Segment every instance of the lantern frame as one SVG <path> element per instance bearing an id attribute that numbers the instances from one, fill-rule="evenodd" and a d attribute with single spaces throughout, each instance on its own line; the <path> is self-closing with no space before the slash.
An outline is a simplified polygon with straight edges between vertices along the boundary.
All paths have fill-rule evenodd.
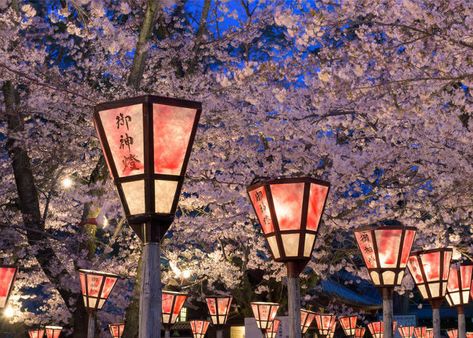
<path id="1" fill-rule="evenodd" d="M 88 312 L 91 312 L 102 309 L 108 299 L 120 277 L 120 276 L 115 274 L 104 272 L 92 270 L 83 269 L 79 269 L 81 286 L 81 291 L 84 305 Z M 90 275 L 97 276 L 103 277 L 102 278 L 98 293 L 98 297 L 92 296 L 89 295 L 89 281 L 87 277 Z M 115 280 L 110 288 L 107 296 L 103 298 L 102 294 L 104 290 L 104 287 L 108 278 L 114 278 Z M 96 299 L 95 306 L 90 306 L 90 298 Z M 85 290 L 83 289 L 85 285 Z"/>
<path id="2" fill-rule="evenodd" d="M 450 307 L 451 306 L 463 306 L 469 303 L 472 282 L 473 270 L 473 264 L 463 264 L 461 265 L 451 265 L 450 268 L 449 275 L 447 283 L 447 291 L 445 297 Z M 454 275 L 456 278 L 457 285 L 453 285 L 450 283 L 454 283 L 453 278 Z M 467 284 L 467 287 L 463 287 L 465 280 Z"/>
<path id="3" fill-rule="evenodd" d="M 108 326 L 111 334 L 113 338 L 121 338 L 124 332 L 125 328 L 125 323 L 121 322 L 123 323 L 110 323 Z M 118 330 L 117 331 L 117 335 L 115 335 L 115 333 L 114 329 Z"/>
<path id="4" fill-rule="evenodd" d="M 448 338 L 458 338 L 458 329 L 451 329 L 447 330 L 447 332 Z"/>
<path id="5" fill-rule="evenodd" d="M 59 338 L 63 327 L 59 326 L 45 326 L 45 333 L 47 338 Z"/>
<path id="6" fill-rule="evenodd" d="M 426 330 L 426 334 L 425 338 L 433 338 L 434 336 L 433 328 L 427 328 Z"/>
<path id="7" fill-rule="evenodd" d="M 278 319 L 274 319 L 270 326 L 267 330 L 264 335 L 265 337 L 263 338 L 276 338 L 279 331 L 279 329 L 281 321 Z"/>
<path id="8" fill-rule="evenodd" d="M 6 286 L 5 291 L 4 300 L 3 304 L 0 304 L 0 309 L 5 308 L 7 305 L 10 296 L 14 286 L 14 282 L 15 282 L 18 270 L 18 267 L 11 265 L 0 265 L 0 273 L 4 269 L 14 269 L 13 276 L 12 276 L 8 286 Z"/>
<path id="9" fill-rule="evenodd" d="M 404 276 L 410 252 L 416 237 L 416 228 L 404 225 L 397 221 L 394 225 L 381 225 L 378 223 L 357 228 L 354 232 L 356 241 L 373 284 L 377 287 L 391 289 L 401 284 Z M 382 267 L 380 256 L 380 252 L 376 235 L 377 232 L 389 231 L 394 230 L 401 231 L 395 266 Z M 406 247 L 406 235 L 408 231 L 413 233 L 410 245 Z M 365 254 L 368 250 L 374 257 L 374 262 L 370 261 Z M 404 256 L 407 263 L 401 262 Z M 363 245 L 363 243 L 368 243 L 369 246 Z M 369 240 L 364 241 L 365 237 Z M 376 267 L 372 267 L 374 263 Z"/>
<path id="10" fill-rule="evenodd" d="M 412 252 L 409 258 L 408 267 L 413 279 L 423 298 L 429 301 L 434 308 L 438 308 L 446 295 L 447 289 L 448 277 L 450 269 L 450 264 L 453 252 L 452 248 L 434 248 L 436 249 L 423 250 Z M 427 281 L 427 277 L 422 257 L 438 252 L 440 253 L 439 270 L 439 279 L 431 281 Z M 420 274 L 422 281 L 418 281 L 416 276 L 420 275 L 414 272 L 414 268 L 410 266 L 413 265 L 412 261 L 415 261 L 420 271 Z M 439 296 L 432 296 L 431 285 L 438 283 Z M 448 266 L 448 272 L 445 278 L 445 267 Z M 449 259 L 448 264 L 446 264 L 445 259 Z M 423 289 L 426 293 L 427 297 L 424 296 Z M 445 255 L 449 252 L 449 258 Z"/>
<path id="11" fill-rule="evenodd" d="M 258 328 L 265 334 L 268 329 L 269 329 L 271 324 L 274 320 L 277 314 L 280 304 L 276 303 L 266 302 L 250 302 L 251 306 L 256 322 Z M 261 319 L 262 312 L 261 309 L 263 307 L 267 307 L 267 314 L 268 314 L 267 318 Z M 256 312 L 254 311 L 256 307 Z"/>
<path id="12" fill-rule="evenodd" d="M 366 330 L 366 328 L 365 327 L 361 327 L 359 326 L 355 328 L 355 333 L 354 338 L 363 338 L 365 334 Z"/>
<path id="13" fill-rule="evenodd" d="M 315 314 L 316 326 L 320 336 L 329 336 L 332 331 L 334 323 L 336 324 L 336 317 L 334 314 L 324 313 L 317 313 Z M 329 317 L 328 321 L 324 321 L 325 317 Z"/>
<path id="14" fill-rule="evenodd" d="M 204 338 L 210 324 L 210 321 L 204 320 L 193 320 L 191 321 L 190 322 L 191 328 L 193 335 L 194 338 Z M 201 324 L 202 325 L 197 325 L 197 324 Z"/>
<path id="15" fill-rule="evenodd" d="M 300 310 L 301 314 L 301 333 L 304 334 L 307 332 L 315 318 L 316 313 L 312 311 L 304 309 L 302 309 Z"/>
<path id="16" fill-rule="evenodd" d="M 44 338 L 45 332 L 45 328 L 43 327 L 35 327 L 28 330 L 28 332 L 29 338 Z"/>
<path id="17" fill-rule="evenodd" d="M 206 296 L 206 302 L 207 306 L 210 316 L 212 324 L 216 326 L 222 326 L 226 324 L 231 308 L 233 297 L 231 296 L 219 296 L 215 295 L 213 296 Z M 220 313 L 219 301 L 226 301 L 228 302 L 224 309 L 224 313 Z M 213 300 L 215 312 L 216 313 L 212 314 L 209 302 L 209 300 Z"/>
<path id="18" fill-rule="evenodd" d="M 399 333 L 402 338 L 412 338 L 414 335 L 415 327 L 413 326 L 399 326 L 398 329 Z"/>
<path id="19" fill-rule="evenodd" d="M 136 97 L 101 103 L 95 106 L 94 121 L 108 166 L 122 204 L 128 222 L 140 239 L 144 242 L 159 242 L 162 238 L 173 221 L 176 211 L 183 183 L 202 110 L 202 103 L 188 100 L 151 95 L 145 95 Z M 177 108 L 196 109 L 180 172 L 176 174 L 155 173 L 154 152 L 155 143 L 154 132 L 154 105 L 162 105 Z M 120 177 L 118 171 L 102 120 L 100 112 L 121 108 L 131 107 L 136 105 L 141 105 L 142 129 L 139 135 L 143 137 L 143 173 Z M 155 181 L 176 182 L 174 195 L 169 212 L 162 213 L 156 212 Z M 144 183 L 144 213 L 132 214 L 122 184 L 139 181 Z"/>
<path id="20" fill-rule="evenodd" d="M 368 324 L 368 328 L 373 338 L 383 338 L 384 336 L 384 322 L 382 321 L 378 321 L 376 322 L 372 322 Z"/>
<path id="21" fill-rule="evenodd" d="M 188 293 L 183 293 L 165 290 L 162 290 L 162 302 L 161 319 L 162 323 L 165 328 L 170 329 L 174 325 L 176 321 L 179 316 L 181 310 L 188 298 Z M 171 306 L 170 308 L 170 312 L 165 311 L 164 306 L 164 299 L 165 295 L 172 296 Z M 176 308 L 179 304 L 176 303 L 177 299 L 181 297 L 185 297 L 180 308 L 178 310 L 176 315 Z M 165 316 L 169 316 L 166 319 Z"/>
<path id="22" fill-rule="evenodd" d="M 358 318 L 355 314 L 355 316 L 339 316 L 338 320 L 346 336 L 351 337 L 351 336 L 355 336 L 357 325 L 356 327 Z M 349 321 L 347 323 L 346 319 L 347 320 Z M 348 326 L 345 325 L 348 324 Z"/>
<path id="23" fill-rule="evenodd" d="M 317 237 L 318 232 L 324 213 L 328 196 L 330 192 L 330 183 L 322 180 L 309 177 L 293 177 L 289 178 L 280 178 L 261 181 L 253 184 L 247 187 L 247 192 L 256 216 L 263 229 L 263 226 L 259 218 L 257 208 L 253 201 L 252 194 L 255 190 L 257 195 L 257 189 L 264 188 L 266 198 L 267 206 L 273 227 L 272 231 L 263 234 L 269 244 L 271 256 L 277 262 L 281 262 L 285 263 L 292 262 L 304 262 L 301 270 L 310 259 Z M 303 189 L 301 203 L 301 214 L 300 223 L 298 229 L 292 229 L 280 230 L 280 220 L 275 205 L 271 188 L 273 186 L 284 184 L 299 184 L 304 184 Z M 316 229 L 308 229 L 307 224 L 310 210 L 309 205 L 310 194 L 312 185 L 319 186 L 326 188 L 325 199 L 320 210 L 320 218 L 318 219 Z M 290 246 L 284 247 L 283 235 L 292 235 L 299 234 L 297 251 L 297 255 L 287 255 L 287 249 Z M 306 246 L 306 239 L 312 239 L 308 236 L 314 236 L 310 248 Z M 276 247 L 278 251 L 278 255 L 273 251 Z"/>
<path id="24" fill-rule="evenodd" d="M 427 327 L 423 326 L 421 327 L 415 327 L 414 332 L 414 334 L 415 338 L 426 338 L 426 335 Z"/>

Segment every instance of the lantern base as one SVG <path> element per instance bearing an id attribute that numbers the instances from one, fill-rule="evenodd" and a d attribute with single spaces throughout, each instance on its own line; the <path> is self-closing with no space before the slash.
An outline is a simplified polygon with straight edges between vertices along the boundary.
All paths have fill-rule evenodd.
<path id="1" fill-rule="evenodd" d="M 140 239 L 144 243 L 151 243 L 149 242 L 159 243 L 162 239 L 172 223 L 174 219 L 174 215 L 164 216 L 152 215 L 148 215 L 144 214 L 140 215 L 129 216 L 127 219 L 129 224 Z"/>
<path id="2" fill-rule="evenodd" d="M 297 277 L 298 278 L 300 274 L 304 269 L 307 264 L 308 260 L 301 260 L 297 261 L 290 261 L 286 262 L 287 274 L 288 278 L 293 278 Z"/>

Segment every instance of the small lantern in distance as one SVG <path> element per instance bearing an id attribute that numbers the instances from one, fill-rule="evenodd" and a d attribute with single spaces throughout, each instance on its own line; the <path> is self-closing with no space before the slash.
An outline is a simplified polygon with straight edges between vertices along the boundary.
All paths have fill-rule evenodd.
<path id="1" fill-rule="evenodd" d="M 327 337 L 331 332 L 333 328 L 334 323 L 336 323 L 336 316 L 333 314 L 320 313 L 316 313 L 315 316 L 316 324 L 319 334 L 319 335 Z"/>
<path id="2" fill-rule="evenodd" d="M 357 327 L 355 330 L 355 334 L 354 338 L 364 338 L 365 332 L 366 332 L 366 328 L 364 327 Z"/>
<path id="3" fill-rule="evenodd" d="M 59 338 L 63 327 L 57 326 L 47 326 L 45 327 L 46 337 L 49 338 Z"/>
<path id="4" fill-rule="evenodd" d="M 372 322 L 368 324 L 368 327 L 371 334 L 373 338 L 383 338 L 384 336 L 384 323 L 381 321 L 377 321 L 379 322 Z"/>
<path id="5" fill-rule="evenodd" d="M 347 337 L 351 337 L 355 336 L 355 332 L 357 323 L 357 316 L 341 316 L 343 317 L 339 317 L 339 321 L 342 328 L 344 332 Z"/>
<path id="6" fill-rule="evenodd" d="M 449 306 L 456 307 L 458 320 L 458 333 L 461 338 L 466 336 L 466 325 L 465 319 L 464 306 L 469 303 L 473 271 L 473 265 L 465 265 L 451 264 L 450 270 L 448 278 L 446 298 Z"/>
<path id="7" fill-rule="evenodd" d="M 434 336 L 433 328 L 427 328 L 426 331 L 426 338 L 433 338 Z"/>
<path id="8" fill-rule="evenodd" d="M 414 336 L 414 332 L 415 328 L 414 326 L 400 326 L 398 329 L 399 332 L 402 338 L 411 338 Z"/>
<path id="9" fill-rule="evenodd" d="M 451 329 L 447 330 L 448 337 L 451 338 L 458 338 L 458 329 Z"/>
<path id="10" fill-rule="evenodd" d="M 276 338 L 279 331 L 279 329 L 281 321 L 278 319 L 274 319 L 270 326 L 266 332 L 264 338 Z"/>
<path id="11" fill-rule="evenodd" d="M 206 301 L 213 325 L 218 326 L 225 325 L 229 315 L 232 301 L 232 296 L 206 296 Z"/>
<path id="12" fill-rule="evenodd" d="M 271 325 L 275 318 L 280 305 L 276 303 L 264 302 L 252 302 L 251 305 L 254 316 L 256 321 L 257 327 L 261 330 L 264 335 Z"/>
<path id="13" fill-rule="evenodd" d="M 80 276 L 80 280 L 84 304 L 88 311 L 93 311 L 102 309 L 117 281 L 120 276 L 113 274 L 104 272 L 81 269 L 79 270 Z"/>
<path id="14" fill-rule="evenodd" d="M 427 333 L 426 334 L 427 328 L 428 327 L 415 327 L 414 334 L 416 338 L 425 338 Z"/>
<path id="15" fill-rule="evenodd" d="M 467 332 L 466 334 L 466 338 L 473 338 L 473 332 Z"/>
<path id="16" fill-rule="evenodd" d="M 44 328 L 38 327 L 39 328 L 35 328 L 28 330 L 29 338 L 43 338 L 45 333 L 45 332 Z"/>
<path id="17" fill-rule="evenodd" d="M 193 335 L 194 338 L 204 338 L 208 329 L 210 323 L 209 321 L 201 320 L 192 320 L 194 321 L 190 321 L 190 323 Z"/>
<path id="18" fill-rule="evenodd" d="M 109 329 L 111 334 L 113 338 L 121 338 L 124 332 L 125 327 L 125 323 L 111 323 L 113 324 L 109 324 Z"/>
<path id="19" fill-rule="evenodd" d="M 301 309 L 301 333 L 304 334 L 307 332 L 310 327 L 312 323 L 315 318 L 315 312 L 309 310 Z"/>
<path id="20" fill-rule="evenodd" d="M 5 308 L 7 303 L 11 292 L 17 272 L 17 268 L 13 266 L 9 266 L 3 265 L 5 266 L 0 266 L 0 309 Z"/>
<path id="21" fill-rule="evenodd" d="M 175 323 L 188 296 L 186 293 L 181 293 L 170 291 L 162 291 L 162 305 L 161 318 L 165 331 L 165 338 L 170 337 L 170 332 L 171 328 Z"/>

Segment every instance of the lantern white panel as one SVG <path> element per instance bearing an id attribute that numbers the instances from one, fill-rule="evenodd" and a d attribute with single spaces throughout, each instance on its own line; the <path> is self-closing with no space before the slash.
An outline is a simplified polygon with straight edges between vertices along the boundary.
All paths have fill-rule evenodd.
<path id="1" fill-rule="evenodd" d="M 211 317 L 213 324 L 217 325 L 218 324 L 217 317 L 218 316 L 213 315 L 215 316 L 211 316 Z"/>
<path id="2" fill-rule="evenodd" d="M 280 254 L 279 249 L 277 243 L 276 237 L 274 236 L 269 236 L 271 237 L 267 237 L 267 240 L 271 250 L 275 258 L 276 259 L 280 258 Z"/>
<path id="3" fill-rule="evenodd" d="M 456 293 L 451 293 L 450 296 L 453 303 L 454 304 L 459 305 L 457 304 L 461 304 L 460 294 L 455 292 Z"/>
<path id="4" fill-rule="evenodd" d="M 470 293 L 467 289 L 466 291 L 463 291 L 462 294 L 463 303 L 465 303 L 465 304 L 469 302 L 469 299 Z"/>
<path id="5" fill-rule="evenodd" d="M 378 272 L 374 271 L 373 270 L 370 274 L 372 280 L 375 285 L 379 285 L 380 284 L 380 280 Z"/>
<path id="6" fill-rule="evenodd" d="M 170 315 L 168 314 L 162 314 L 163 319 L 163 323 L 170 323 Z"/>
<path id="7" fill-rule="evenodd" d="M 404 271 L 400 271 L 398 275 L 397 283 L 399 286 L 402 282 L 402 280 L 404 275 Z"/>
<path id="8" fill-rule="evenodd" d="M 298 255 L 299 243 L 300 234 L 283 234 L 281 235 L 282 239 L 285 253 L 286 256 L 296 256 Z"/>
<path id="9" fill-rule="evenodd" d="M 127 204 L 131 215 L 135 215 L 145 213 L 145 198 L 144 185 L 144 181 L 140 180 L 139 181 L 125 182 L 121 184 L 122 188 L 125 198 Z"/>
<path id="10" fill-rule="evenodd" d="M 312 252 L 313 244 L 315 240 L 315 234 L 311 234 L 307 233 L 305 236 L 304 252 L 304 256 L 306 257 L 310 257 Z"/>
<path id="11" fill-rule="evenodd" d="M 173 181 L 155 180 L 155 212 L 160 213 L 170 213 L 176 192 L 178 181 Z"/>
<path id="12" fill-rule="evenodd" d="M 433 283 L 429 283 L 429 287 L 431 294 L 431 298 L 440 297 L 440 284 L 439 282 L 435 282 Z"/>
<path id="13" fill-rule="evenodd" d="M 423 298 L 428 298 L 427 290 L 426 289 L 425 285 L 418 285 L 418 288 Z"/>
<path id="14" fill-rule="evenodd" d="M 384 271 L 382 274 L 383 279 L 384 283 L 384 284 L 388 284 L 390 285 L 394 284 L 395 280 L 395 273 L 392 271 Z"/>
<path id="15" fill-rule="evenodd" d="M 100 299 L 98 305 L 98 309 L 102 309 L 102 308 L 104 305 L 105 301 L 104 299 Z"/>

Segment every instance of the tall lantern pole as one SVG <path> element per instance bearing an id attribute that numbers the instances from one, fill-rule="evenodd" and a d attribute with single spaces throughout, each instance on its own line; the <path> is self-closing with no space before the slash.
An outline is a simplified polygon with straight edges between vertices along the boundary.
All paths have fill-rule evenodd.
<path id="1" fill-rule="evenodd" d="M 159 338 L 161 330 L 160 320 L 161 310 L 160 251 L 159 243 L 172 223 L 174 218 L 201 112 L 201 103 L 178 99 L 147 95 L 133 98 L 100 104 L 95 108 L 94 121 L 108 166 L 116 187 L 128 222 L 143 243 L 143 265 L 141 278 L 139 328 L 139 338 Z"/>
<path id="2" fill-rule="evenodd" d="M 324 209 L 330 185 L 330 183 L 308 177 L 300 178 L 283 178 L 259 182 L 247 187 L 248 194 L 269 245 L 272 254 L 275 261 L 285 263 L 287 268 L 288 301 L 289 319 L 289 338 L 301 338 L 300 295 L 299 276 L 311 257 L 317 234 L 319 225 Z"/>
<path id="3" fill-rule="evenodd" d="M 223 328 L 227 321 L 231 306 L 232 300 L 232 296 L 207 296 L 206 301 L 212 323 L 217 328 L 216 337 L 219 338 L 223 338 Z"/>
<path id="4" fill-rule="evenodd" d="M 355 237 L 372 281 L 376 287 L 381 290 L 383 301 L 383 317 L 384 327 L 383 332 L 384 338 L 393 338 L 393 312 L 392 295 L 395 287 L 401 285 L 409 256 L 414 241 L 416 230 L 414 227 L 407 227 L 396 221 L 391 221 L 389 226 L 387 222 L 381 224 L 358 228 L 355 232 Z"/>
<path id="5" fill-rule="evenodd" d="M 434 338 L 441 338 L 440 328 L 440 307 L 443 300 L 446 295 L 450 264 L 452 256 L 452 249 L 446 248 L 435 249 L 413 252 L 409 258 L 408 266 L 411 274 L 423 298 L 429 301 L 432 307 L 433 334 Z"/>
<path id="6" fill-rule="evenodd" d="M 466 326 L 464 310 L 464 306 L 469 303 L 473 271 L 473 265 L 459 265 L 453 264 L 450 269 L 447 286 L 447 291 L 446 298 L 449 306 L 457 308 L 458 318 L 458 338 L 466 338 Z"/>

